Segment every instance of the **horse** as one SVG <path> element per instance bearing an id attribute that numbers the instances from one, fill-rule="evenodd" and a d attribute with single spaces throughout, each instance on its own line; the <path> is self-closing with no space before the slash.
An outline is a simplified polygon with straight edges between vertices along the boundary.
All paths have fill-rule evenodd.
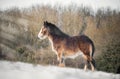
<path id="1" fill-rule="evenodd" d="M 57 59 L 59 62 L 59 66 L 65 66 L 65 59 L 69 58 L 73 58 L 73 59 L 80 55 L 82 55 L 84 60 L 85 60 L 85 63 L 84 70 L 87 70 L 88 68 L 88 64 L 90 64 L 92 72 L 93 70 L 94 72 L 95 66 L 95 60 L 93 58 L 94 51 L 95 49 L 93 41 L 87 36 L 86 35 L 70 36 L 61 31 L 56 25 L 46 21 L 44 21 L 43 25 L 39 33 L 38 34 L 38 38 L 40 39 L 44 39 L 48 38 L 51 44 L 52 48 L 52 49 L 55 53 L 57 55 Z"/>

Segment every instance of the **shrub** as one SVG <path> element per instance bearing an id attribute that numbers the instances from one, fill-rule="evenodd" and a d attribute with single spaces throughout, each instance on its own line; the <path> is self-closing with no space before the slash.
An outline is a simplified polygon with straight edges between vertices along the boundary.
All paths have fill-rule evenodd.
<path id="1" fill-rule="evenodd" d="M 22 47 L 19 47 L 16 49 L 17 53 L 17 59 L 20 61 L 28 62 L 33 63 L 35 62 L 34 56 L 35 54 L 35 52 L 28 48 L 24 46 L 20 46 Z"/>
<path id="2" fill-rule="evenodd" d="M 120 60 L 119 62 L 120 58 L 120 42 L 116 43 L 112 42 L 106 46 L 106 50 L 104 50 L 102 54 L 96 59 L 97 67 L 98 70 L 106 71 L 107 72 L 120 73 L 119 69 L 120 71 Z"/>

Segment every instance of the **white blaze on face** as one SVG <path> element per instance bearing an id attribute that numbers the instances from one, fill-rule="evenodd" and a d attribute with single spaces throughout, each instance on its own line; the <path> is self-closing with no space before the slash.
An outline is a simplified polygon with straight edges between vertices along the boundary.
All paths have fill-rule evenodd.
<path id="1" fill-rule="evenodd" d="M 46 30 L 44 28 L 43 26 L 38 34 L 38 38 L 43 39 L 45 39 L 47 37 L 46 32 Z"/>

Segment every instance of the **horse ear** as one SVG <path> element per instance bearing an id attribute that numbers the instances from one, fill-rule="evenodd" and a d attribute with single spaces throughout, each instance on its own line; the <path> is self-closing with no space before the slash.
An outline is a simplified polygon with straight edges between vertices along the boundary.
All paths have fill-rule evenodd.
<path id="1" fill-rule="evenodd" d="M 48 22 L 44 21 L 44 25 L 46 28 L 47 24 L 47 23 Z"/>
<path id="2" fill-rule="evenodd" d="M 44 21 L 44 25 L 49 23 L 48 22 L 48 21 Z"/>
<path id="3" fill-rule="evenodd" d="M 49 23 L 46 21 L 44 21 L 44 27 L 48 27 L 47 28 L 49 27 Z"/>
<path id="4" fill-rule="evenodd" d="M 44 26 L 46 23 L 46 21 L 44 21 Z"/>
<path id="5" fill-rule="evenodd" d="M 48 24 L 48 21 L 46 21 L 46 24 Z"/>

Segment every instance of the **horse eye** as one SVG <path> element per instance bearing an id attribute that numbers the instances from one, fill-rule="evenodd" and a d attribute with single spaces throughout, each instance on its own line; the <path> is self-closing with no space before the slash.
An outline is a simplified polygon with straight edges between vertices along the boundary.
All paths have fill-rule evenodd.
<path id="1" fill-rule="evenodd" d="M 45 33 L 43 32 L 46 30 L 42 29 L 41 33 Z"/>
<path id="2" fill-rule="evenodd" d="M 46 33 L 46 31 L 43 31 L 44 36 Z"/>

